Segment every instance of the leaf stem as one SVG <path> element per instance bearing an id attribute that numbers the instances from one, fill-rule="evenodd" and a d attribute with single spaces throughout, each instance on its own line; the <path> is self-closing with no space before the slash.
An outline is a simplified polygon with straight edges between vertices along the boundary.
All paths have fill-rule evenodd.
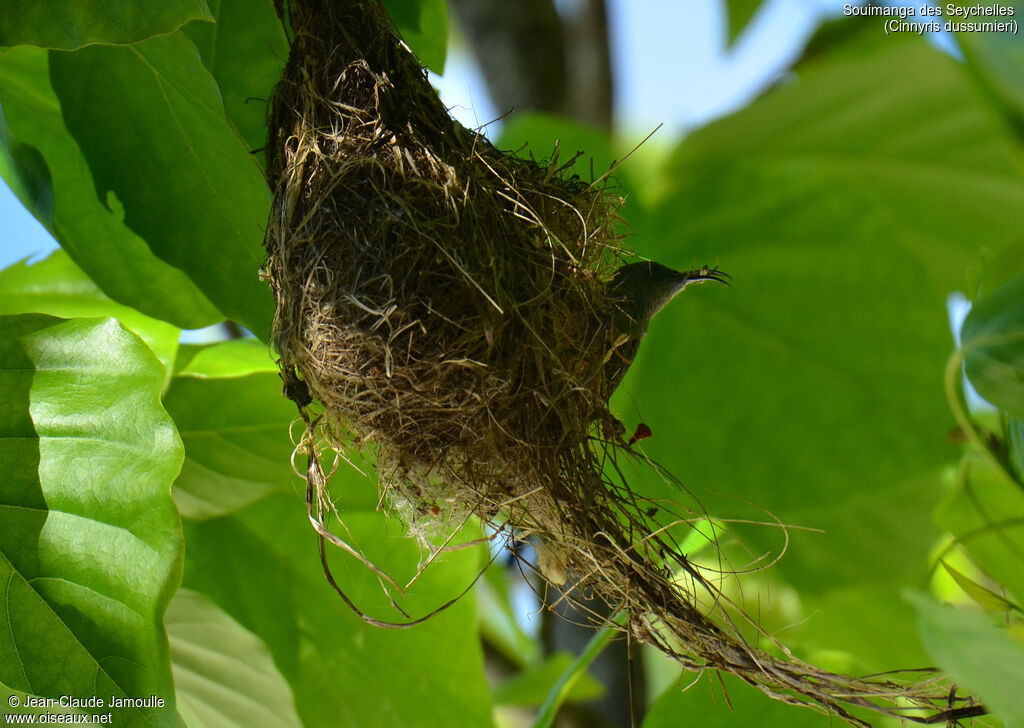
<path id="1" fill-rule="evenodd" d="M 1001 458 L 993 451 L 986 439 L 980 433 L 969 415 L 961 384 L 963 358 L 961 350 L 957 350 L 951 355 L 945 370 L 944 383 L 945 393 L 951 409 L 959 426 L 967 436 L 969 441 L 978 449 L 993 468 L 1010 482 L 1017 482 L 1015 478 Z"/>

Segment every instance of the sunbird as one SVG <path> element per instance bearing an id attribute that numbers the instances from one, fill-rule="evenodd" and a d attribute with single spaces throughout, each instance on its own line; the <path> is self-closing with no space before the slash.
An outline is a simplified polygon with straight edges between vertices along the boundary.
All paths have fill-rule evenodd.
<path id="1" fill-rule="evenodd" d="M 625 265 L 618 269 L 607 287 L 614 306 L 610 327 L 611 349 L 605 365 L 605 382 L 609 399 L 621 382 L 639 350 L 640 343 L 646 334 L 651 318 L 659 312 L 688 285 L 709 280 L 713 280 L 727 284 L 729 276 L 722 272 L 705 266 L 698 270 L 682 272 L 652 261 L 644 261 Z"/>

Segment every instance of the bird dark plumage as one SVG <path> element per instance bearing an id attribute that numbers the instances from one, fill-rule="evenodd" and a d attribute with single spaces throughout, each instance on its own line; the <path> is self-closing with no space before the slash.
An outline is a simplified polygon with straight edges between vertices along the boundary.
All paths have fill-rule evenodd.
<path id="1" fill-rule="evenodd" d="M 608 286 L 614 309 L 609 326 L 610 351 L 605 366 L 605 382 L 609 398 L 620 384 L 637 353 L 641 342 L 647 331 L 650 319 L 660 311 L 689 284 L 712 280 L 728 284 L 727 274 L 704 266 L 701 270 L 681 272 L 650 260 L 626 265 L 618 269 Z"/>

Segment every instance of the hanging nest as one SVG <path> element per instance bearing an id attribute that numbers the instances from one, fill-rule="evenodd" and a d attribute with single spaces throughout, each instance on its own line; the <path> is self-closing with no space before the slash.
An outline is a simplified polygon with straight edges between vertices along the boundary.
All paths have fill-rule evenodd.
<path id="1" fill-rule="evenodd" d="M 558 587 L 570 577 L 569 599 L 595 597 L 630 615 L 624 628 L 637 640 L 654 645 L 690 669 L 722 669 L 785 701 L 820 706 L 856 724 L 866 724 L 847 710 L 850 705 L 902 716 L 913 705 L 941 711 L 928 722 L 977 713 L 980 708 L 933 685 L 844 677 L 757 649 L 740 638 L 723 612 L 697 607 L 701 590 L 718 603 L 724 598 L 653 521 L 655 507 L 633 493 L 615 463 L 632 455 L 608 406 L 607 363 L 621 343 L 610 326 L 617 302 L 607 283 L 624 254 L 619 198 L 609 186 L 581 181 L 554 157 L 543 164 L 504 153 L 450 118 L 413 55 L 398 39 L 377 0 L 294 0 L 289 10 L 294 39 L 287 67 L 272 101 L 268 178 L 275 195 L 265 243 L 268 255 L 265 271 L 278 302 L 272 334 L 288 396 L 297 402 L 308 427 L 306 443 L 311 514 L 323 537 L 345 547 L 325 529 L 325 480 L 313 442 L 320 438 L 339 449 L 373 442 L 382 498 L 426 543 L 438 537 L 431 525 L 458 523 L 464 515 L 537 540 L 541 575 Z M 313 400 L 323 406 L 319 418 L 310 414 Z"/>

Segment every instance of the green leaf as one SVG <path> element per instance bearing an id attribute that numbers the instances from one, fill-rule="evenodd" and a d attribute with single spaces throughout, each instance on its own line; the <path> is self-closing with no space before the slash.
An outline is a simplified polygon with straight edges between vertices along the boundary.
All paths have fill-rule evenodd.
<path id="1" fill-rule="evenodd" d="M 388 630 L 368 625 L 353 615 L 325 581 L 301 494 L 263 499 L 241 512 L 221 519 L 186 523 L 187 551 L 185 585 L 207 595 L 238 622 L 263 640 L 295 694 L 297 708 L 304 725 L 363 728 L 436 728 L 491 726 L 489 691 L 485 681 L 472 592 L 442 614 L 410 630 Z M 352 475 L 344 466 L 331 484 L 339 500 L 346 526 L 335 531 L 365 551 L 368 557 L 403 583 L 413 574 L 418 558 L 416 543 L 404 537 L 404 529 L 378 512 L 343 510 L 352 497 L 375 503 L 374 489 L 369 481 Z M 460 593 L 474 578 L 482 564 L 477 548 L 449 553 L 430 566 L 401 603 L 412 616 L 420 616 Z M 381 618 L 402 619 L 390 605 L 375 577 L 361 564 L 332 552 L 333 571 L 342 589 L 362 608 Z"/>
<path id="2" fill-rule="evenodd" d="M 836 60 L 846 57 L 861 57 L 866 53 L 880 50 L 883 45 L 891 44 L 891 39 L 884 32 L 880 32 L 879 24 L 868 21 L 861 17 L 840 16 L 822 21 L 805 45 L 801 56 L 793 66 L 795 70 L 801 71 L 809 64 L 820 62 L 825 58 Z"/>
<path id="3" fill-rule="evenodd" d="M 164 370 L 142 342 L 112 319 L 58 319 L 40 315 L 0 316 L 0 447 L 0 469 L 6 474 L 0 484 L 0 594 L 0 680 L 11 689 L 46 696 L 162 698 L 168 707 L 115 709 L 118 725 L 177 725 L 167 643 L 162 624 L 163 612 L 180 578 L 182 546 L 179 517 L 170 498 L 169 486 L 181 463 L 181 442 L 158 400 Z M 90 709 L 105 714 L 109 708 Z"/>
<path id="4" fill-rule="evenodd" d="M 971 282 L 965 290 L 970 293 L 972 299 L 977 299 L 993 291 L 1024 274 L 1024 239 L 997 251 L 982 248 L 983 261 L 976 271 L 971 271 L 972 275 Z"/>
<path id="5" fill-rule="evenodd" d="M 56 250 L 43 260 L 30 265 L 24 260 L 0 271 L 0 314 L 41 313 L 67 318 L 84 317 L 114 317 L 145 341 L 166 369 L 168 382 L 176 355 L 180 330 L 171 324 L 149 317 L 132 308 L 116 303 L 105 296 L 63 250 Z"/>
<path id="6" fill-rule="evenodd" d="M 12 690 L 0 681 L 0 706 L 6 706 L 5 715 L 29 714 L 38 716 L 44 714 L 87 715 L 84 711 L 78 708 L 62 707 L 58 704 L 51 706 L 45 706 L 43 696 L 38 696 L 22 691 Z M 37 702 L 31 707 L 26 707 L 29 697 Z"/>
<path id="7" fill-rule="evenodd" d="M 958 45 L 963 52 L 969 66 L 976 74 L 984 85 L 988 88 L 1020 119 L 1024 119 L 1024 75 L 1020 72 L 1024 65 L 1024 37 L 1012 32 L 959 32 L 956 36 Z M 1019 0 L 1001 5 L 1015 9 L 1014 16 L 988 17 L 983 20 L 1004 22 L 1014 20 L 1019 23 L 1024 14 L 1024 4 Z"/>
<path id="8" fill-rule="evenodd" d="M 988 464 L 972 458 L 961 467 L 957 486 L 935 510 L 935 521 L 952 534 L 976 564 L 996 582 L 1007 589 L 1017 603 L 1024 601 L 1024 491 L 1017 483 L 1010 481 L 990 468 Z"/>
<path id="9" fill-rule="evenodd" d="M 728 40 L 731 45 L 748 25 L 761 4 L 761 0 L 725 0 L 725 6 L 727 13 Z"/>
<path id="10" fill-rule="evenodd" d="M 543 160 L 549 158 L 553 151 L 558 150 L 558 164 L 563 166 L 579 154 L 571 170 L 587 183 L 600 177 L 609 171 L 615 161 L 608 134 L 602 130 L 543 113 L 531 112 L 513 116 L 504 126 L 496 144 L 499 148 L 517 152 L 522 156 Z"/>
<path id="11" fill-rule="evenodd" d="M 183 588 L 177 592 L 168 607 L 165 619 L 169 639 L 179 712 L 190 728 L 215 728 L 262 726 L 298 727 L 302 725 L 296 713 L 292 691 L 275 665 L 265 644 L 201 594 Z"/>
<path id="12" fill-rule="evenodd" d="M 79 147 L 65 126 L 60 105 L 50 84 L 48 54 L 39 48 L 23 47 L 0 51 L 0 95 L 9 132 L 8 146 L 21 145 L 38 150 L 47 166 L 53 198 L 52 216 L 33 202 L 13 172 L 5 171 L 5 178 L 23 202 L 51 232 L 70 256 L 103 291 L 114 300 L 154 317 L 171 322 L 183 328 L 198 328 L 220 321 L 223 317 L 183 272 L 157 258 L 144 241 L 123 224 L 123 211 L 118 208 L 115 195 L 111 197 L 112 210 L 98 197 L 91 173 Z"/>
<path id="13" fill-rule="evenodd" d="M 250 150 L 262 149 L 267 141 L 267 103 L 282 72 L 289 50 L 283 27 L 275 12 L 272 0 L 212 0 L 210 4 L 215 23 L 192 22 L 183 29 L 199 50 L 203 62 L 217 81 L 227 114 Z"/>
<path id="14" fill-rule="evenodd" d="M 255 339 L 247 338 L 220 342 L 210 345 L 187 345 L 188 353 L 179 358 L 177 373 L 181 376 L 204 378 L 214 378 L 237 377 L 257 373 L 277 373 L 280 369 L 271 357 L 267 345 Z"/>
<path id="15" fill-rule="evenodd" d="M 220 378 L 181 376 L 174 379 L 164 398 L 164 404 L 177 426 L 185 445 L 186 457 L 180 474 L 174 485 L 174 497 L 183 516 L 195 519 L 216 517 L 239 510 L 253 502 L 276 493 L 304 490 L 304 486 L 294 474 L 290 463 L 293 447 L 288 428 L 297 415 L 295 406 L 281 394 L 281 380 L 279 374 L 259 373 L 241 377 Z"/>
<path id="16" fill-rule="evenodd" d="M 185 272 L 223 313 L 263 338 L 268 337 L 273 306 L 269 288 L 257 278 L 263 256 L 261 241 L 269 211 L 269 193 L 259 169 L 227 121 L 216 84 L 185 35 L 180 33 L 154 38 L 129 47 L 93 46 L 71 54 L 51 52 L 51 75 L 68 126 L 88 160 L 101 199 L 113 191 L 125 207 L 125 224 L 144 238 L 158 256 Z"/>
<path id="17" fill-rule="evenodd" d="M 65 50 L 74 50 L 90 44 L 132 44 L 150 37 L 174 32 L 185 23 L 194 19 L 213 20 L 204 0 L 166 0 L 157 4 L 126 2 L 111 2 L 107 0 L 7 0 L 0 15 L 0 46 L 29 45 Z"/>
<path id="18" fill-rule="evenodd" d="M 789 705 L 769 697 L 735 677 L 722 674 L 720 683 L 716 676 L 708 672 L 695 684 L 693 674 L 685 674 L 653 703 L 641 728 L 679 728 L 683 716 L 699 716 L 701 728 L 733 728 L 737 726 L 760 727 L 785 726 L 789 728 L 835 728 L 836 719 L 805 708 Z"/>
<path id="19" fill-rule="evenodd" d="M 782 641 L 804 659 L 818 666 L 835 671 L 860 674 L 880 672 L 896 668 L 907 668 L 928 664 L 927 655 L 916 634 L 916 613 L 901 598 L 900 586 L 881 578 L 876 586 L 860 584 L 830 589 L 820 596 L 801 591 L 797 594 L 800 610 L 790 622 L 779 626 L 784 630 Z M 769 601 L 765 612 L 780 611 L 779 607 Z M 770 599 L 779 599 L 778 591 L 768 594 Z M 797 620 L 802 620 L 799 629 L 790 629 Z"/>
<path id="20" fill-rule="evenodd" d="M 906 597 L 918 611 L 920 633 L 927 648 L 938 666 L 955 679 L 965 693 L 969 691 L 979 697 L 984 705 L 1008 725 L 1024 724 L 1024 700 L 1021 695 L 1021 687 L 1024 683 L 1024 647 L 1014 642 L 1007 631 L 993 626 L 990 620 L 982 615 L 939 605 L 926 596 L 909 592 Z"/>
<path id="21" fill-rule="evenodd" d="M 972 384 L 985 399 L 1000 408 L 1017 416 L 1024 416 L 1024 275 L 1021 275 L 975 302 L 962 327 L 961 337 L 965 371 Z"/>
<path id="22" fill-rule="evenodd" d="M 177 424 L 185 444 L 186 460 L 174 487 L 175 500 L 183 516 L 195 519 L 211 518 L 234 512 L 266 496 L 284 491 L 293 493 L 299 482 L 290 465 L 293 448 L 289 429 L 296 416 L 294 405 L 281 394 L 281 378 L 266 345 L 253 339 L 241 339 L 204 346 L 191 346 L 179 358 L 177 375 L 163 402 Z"/>
<path id="23" fill-rule="evenodd" d="M 560 708 L 568 699 L 580 679 L 585 675 L 588 668 L 615 636 L 621 634 L 621 627 L 628 620 L 628 612 L 622 610 L 610 620 L 620 627 L 610 625 L 597 630 L 579 655 L 574 658 L 562 671 L 550 689 L 533 723 L 531 728 L 550 728 L 553 724 Z"/>
<path id="24" fill-rule="evenodd" d="M 809 66 L 804 76 L 763 96 L 749 107 L 686 138 L 665 173 L 673 189 L 633 233 L 638 252 L 677 267 L 719 263 L 733 278 L 732 285 L 691 288 L 655 319 L 614 405 L 625 411 L 640 411 L 655 434 L 642 447 L 688 485 L 714 517 L 755 519 L 766 526 L 731 525 L 752 553 L 779 553 L 786 544 L 774 522 L 825 531 L 790 530 L 788 550 L 776 569 L 806 597 L 847 586 L 915 581 L 938 534 L 928 514 L 938 499 L 937 473 L 956 453 L 946 442 L 953 421 L 943 395 L 942 370 L 952 345 L 944 306 L 947 295 L 964 284 L 964 271 L 977 260 L 978 230 L 985 230 L 985 244 L 996 250 L 1024 237 L 1024 182 L 1016 144 L 957 63 L 918 41 L 891 43 L 863 56 Z M 652 483 L 656 495 L 679 498 L 678 494 Z"/>
<path id="25" fill-rule="evenodd" d="M 423 65 L 439 74 L 443 73 L 446 56 L 447 42 L 447 6 L 444 0 L 383 0 L 384 5 L 404 40 L 415 54 Z"/>
<path id="26" fill-rule="evenodd" d="M 540 706 L 561 676 L 570 669 L 574 658 L 569 652 L 559 652 L 535 664 L 527 666 L 523 671 L 503 681 L 494 688 L 493 699 L 496 705 L 513 705 Z M 564 702 L 579 702 L 601 697 L 605 691 L 604 686 L 584 669 L 569 689 Z"/>
<path id="27" fill-rule="evenodd" d="M 12 140 L 2 108 L 0 106 L 0 173 L 18 198 L 35 217 L 48 229 L 52 229 L 53 207 L 52 179 L 46 162 L 39 150 L 29 145 Z"/>
<path id="28" fill-rule="evenodd" d="M 1024 419 L 1008 415 L 1004 419 L 1004 433 L 1008 451 L 1008 459 L 1018 483 L 1024 483 Z"/>
<path id="29" fill-rule="evenodd" d="M 1015 609 L 1019 611 L 1019 607 L 973 580 L 944 561 L 940 562 L 946 572 L 950 575 L 965 593 L 976 603 L 987 610 L 1005 612 Z"/>

